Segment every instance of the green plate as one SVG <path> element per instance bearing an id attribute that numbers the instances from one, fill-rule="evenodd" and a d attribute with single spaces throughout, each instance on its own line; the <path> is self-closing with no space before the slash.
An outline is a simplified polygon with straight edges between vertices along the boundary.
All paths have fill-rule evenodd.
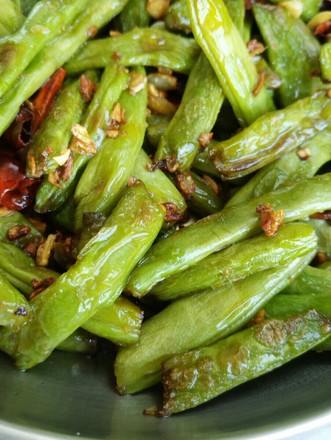
<path id="1" fill-rule="evenodd" d="M 245 384 L 198 408 L 169 418 L 161 419 L 144 416 L 142 412 L 144 408 L 155 405 L 159 402 L 161 389 L 157 387 L 135 396 L 120 396 L 115 393 L 112 369 L 113 358 L 110 352 L 105 351 L 93 357 L 54 352 L 47 361 L 25 373 L 16 371 L 8 357 L 0 353 L 0 440 L 76 439 L 157 440 L 208 440 L 240 438 L 251 439 L 306 438 L 331 439 L 331 353 L 311 353 L 267 375 Z"/>

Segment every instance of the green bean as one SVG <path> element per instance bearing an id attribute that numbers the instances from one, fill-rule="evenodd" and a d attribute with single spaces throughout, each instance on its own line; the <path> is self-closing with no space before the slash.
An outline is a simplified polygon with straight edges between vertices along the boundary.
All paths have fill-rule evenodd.
<path id="1" fill-rule="evenodd" d="M 192 33 L 189 16 L 187 4 L 186 0 L 178 0 L 170 5 L 165 15 L 164 19 L 165 25 L 168 30 L 176 32 L 180 32 L 188 35 Z"/>
<path id="2" fill-rule="evenodd" d="M 1 326 L 10 328 L 12 330 L 16 330 L 23 326 L 28 320 L 30 316 L 31 312 L 29 304 L 22 294 L 3 277 L 0 272 L 0 329 Z"/>
<path id="3" fill-rule="evenodd" d="M 45 174 L 49 174 L 57 168 L 65 163 L 70 152 L 68 148 L 70 139 L 72 135 L 71 130 L 74 124 L 79 122 L 85 109 L 86 103 L 81 93 L 80 86 L 80 79 L 69 81 L 65 84 L 46 118 L 34 136 L 29 144 L 26 173 L 30 177 L 40 177 Z M 86 74 L 91 81 L 97 79 L 96 75 Z"/>
<path id="4" fill-rule="evenodd" d="M 72 266 L 41 294 L 30 301 L 33 312 L 28 323 L 19 330 L 16 334 L 9 337 L 4 334 L 2 344 L 7 351 L 14 351 L 18 368 L 23 369 L 28 369 L 47 358 L 53 350 L 57 346 L 105 305 L 111 305 L 119 296 L 124 286 L 129 273 L 154 240 L 160 229 L 164 220 L 164 213 L 160 206 L 152 201 L 144 187 L 140 182 L 136 182 L 126 192 L 97 235 L 89 241 L 78 256 L 77 262 Z"/>
<path id="5" fill-rule="evenodd" d="M 227 206 L 232 206 L 276 189 L 282 186 L 291 184 L 297 181 L 313 177 L 323 164 L 331 160 L 331 151 L 330 147 L 331 137 L 331 130 L 327 129 L 320 132 L 311 139 L 303 144 L 298 151 L 294 151 L 285 155 L 276 161 L 269 164 L 261 169 L 244 185 L 240 188 L 232 198 L 228 201 Z M 300 158 L 300 151 L 305 156 Z"/>
<path id="6" fill-rule="evenodd" d="M 268 204 L 276 211 L 282 208 L 285 223 L 304 218 L 310 214 L 328 209 L 331 207 L 330 192 L 331 188 L 330 173 L 320 178 L 314 178 L 297 183 L 292 186 L 282 188 L 253 199 L 245 203 L 226 208 L 217 213 L 207 217 L 175 232 L 165 239 L 153 245 L 150 250 L 131 274 L 126 289 L 136 296 L 143 296 L 155 285 L 167 277 L 183 270 L 195 264 L 212 253 L 218 251 L 235 242 L 256 235 L 259 231 L 259 220 L 255 210 L 259 205 Z"/>
<path id="7" fill-rule="evenodd" d="M 319 251 L 327 254 L 331 254 L 331 230 L 329 222 L 325 220 L 310 218 L 311 219 L 307 219 L 307 223 L 309 223 L 313 227 L 318 238 L 318 249 Z"/>
<path id="8" fill-rule="evenodd" d="M 152 115 L 147 116 L 147 121 L 146 138 L 148 143 L 147 147 L 151 146 L 156 149 L 160 141 L 161 137 L 165 132 L 168 126 L 171 119 L 167 116 L 163 115 L 150 114 Z"/>
<path id="9" fill-rule="evenodd" d="M 0 22 L 0 37 L 5 37 L 14 33 L 20 28 L 24 21 L 24 17 L 19 7 L 11 0 L 3 0 L 2 3 Z"/>
<path id="10" fill-rule="evenodd" d="M 299 294 L 326 294 L 331 295 L 331 272 L 315 267 L 311 266 L 307 266 L 298 277 L 293 280 L 289 286 L 285 289 L 286 293 L 298 295 Z M 331 296 L 329 296 L 330 300 L 331 302 Z"/>
<path id="11" fill-rule="evenodd" d="M 210 159 L 215 167 L 224 179 L 234 179 L 252 173 L 285 154 L 294 150 L 323 130 L 331 125 L 331 102 L 325 92 L 321 92 L 312 96 L 299 100 L 283 109 L 268 113 L 260 117 L 248 127 L 228 140 L 214 144 L 209 150 Z"/>
<path id="12" fill-rule="evenodd" d="M 120 113 L 115 135 L 106 139 L 97 153 L 89 162 L 80 178 L 74 196 L 76 205 L 75 222 L 76 231 L 82 227 L 82 219 L 84 212 L 98 212 L 109 215 L 119 198 L 132 173 L 133 168 L 144 139 L 146 127 L 147 94 L 145 70 L 137 67 L 132 73 L 132 78 L 139 77 L 140 82 L 139 91 L 133 93 L 130 88 L 122 93 L 119 99 Z M 122 112 L 125 116 L 123 122 Z"/>
<path id="13" fill-rule="evenodd" d="M 169 203 L 176 206 L 178 209 L 178 214 L 183 215 L 187 208 L 187 205 L 183 197 L 169 178 L 160 169 L 156 169 L 153 171 L 149 171 L 153 166 L 152 160 L 148 156 L 142 148 L 138 154 L 138 156 L 132 172 L 132 175 L 136 177 L 144 183 L 152 198 L 160 203 L 164 204 Z"/>
<path id="14" fill-rule="evenodd" d="M 303 9 L 301 15 L 302 21 L 307 22 L 313 18 L 319 11 L 322 5 L 322 1 L 320 0 L 298 0 L 301 5 Z M 276 3 L 277 4 L 282 5 L 282 3 L 285 3 L 284 0 L 271 0 L 272 3 Z"/>
<path id="15" fill-rule="evenodd" d="M 115 63 L 111 63 L 106 68 L 101 78 L 100 83 L 91 103 L 90 103 L 81 123 L 88 133 L 90 138 L 94 143 L 98 151 L 106 135 L 106 130 L 111 118 L 110 114 L 113 106 L 115 104 L 123 90 L 127 87 L 128 81 L 128 74 L 125 69 Z M 72 195 L 78 180 L 91 155 L 81 154 L 73 152 L 73 165 L 69 176 L 66 180 L 60 179 L 60 186 L 54 185 L 48 180 L 44 180 L 37 193 L 35 207 L 36 211 L 42 213 L 59 209 Z"/>
<path id="16" fill-rule="evenodd" d="M 121 11 L 127 0 L 117 0 L 110 2 L 107 0 L 100 0 L 96 2 L 89 0 L 87 6 L 84 10 L 76 19 L 74 24 L 66 31 L 50 42 L 36 55 L 12 88 L 4 94 L 0 103 L 0 136 L 15 118 L 19 110 L 21 104 L 40 88 L 45 81 L 60 67 L 66 62 L 87 39 L 91 32 L 101 27 Z M 81 6 L 84 3 L 78 2 Z"/>
<path id="17" fill-rule="evenodd" d="M 164 399 L 162 407 L 154 413 L 159 416 L 168 416 L 202 404 L 239 385 L 273 370 L 288 362 L 311 349 L 329 336 L 331 331 L 330 321 L 314 311 L 307 312 L 284 320 L 275 319 L 266 321 L 237 333 L 210 346 L 175 356 L 165 361 L 162 368 L 164 389 Z"/>
<path id="18" fill-rule="evenodd" d="M 129 0 L 127 4 L 124 8 L 120 14 L 119 18 L 121 26 L 122 32 L 128 32 L 137 27 L 148 27 L 150 21 L 150 17 L 148 13 L 146 8 L 146 4 L 145 0 Z"/>
<path id="19" fill-rule="evenodd" d="M 94 335 L 82 329 L 78 329 L 73 333 L 58 346 L 57 349 L 63 351 L 74 353 L 90 354 L 94 354 L 98 351 L 99 345 L 99 339 Z"/>
<path id="20" fill-rule="evenodd" d="M 136 343 L 138 342 L 143 315 L 141 308 L 124 297 L 120 297 L 110 306 L 104 307 L 96 313 L 87 321 L 82 326 L 82 328 L 97 336 L 107 339 L 119 345 L 126 345 Z"/>
<path id="21" fill-rule="evenodd" d="M 162 66 L 183 73 L 189 73 L 195 62 L 200 52 L 199 48 L 194 39 L 188 38 L 173 34 L 163 29 L 151 28 L 138 28 L 124 34 L 92 41 L 88 42 L 65 66 L 69 74 L 77 73 L 92 68 L 100 68 L 105 67 L 112 58 L 126 66 Z"/>
<path id="22" fill-rule="evenodd" d="M 224 206 L 224 202 L 221 193 L 221 191 L 215 181 L 206 176 L 201 177 L 193 171 L 188 171 L 182 175 L 178 173 L 177 177 L 180 187 L 185 186 L 185 182 L 189 184 L 189 189 L 187 193 L 182 188 L 182 191 L 186 199 L 187 204 L 190 210 L 195 214 L 197 218 L 202 218 L 208 215 L 213 214 L 221 210 Z"/>
<path id="23" fill-rule="evenodd" d="M 319 63 L 320 45 L 318 41 L 312 34 L 308 27 L 298 18 L 294 18 L 288 11 L 281 7 L 267 5 L 255 4 L 252 9 L 260 31 L 267 47 L 267 56 L 272 68 L 276 73 L 281 78 L 282 82 L 278 90 L 281 103 L 284 106 L 291 104 L 297 100 L 310 95 L 314 92 L 313 85 L 313 74 L 319 67 Z M 291 62 L 293 51 L 295 54 L 295 62 Z"/>
<path id="24" fill-rule="evenodd" d="M 179 273 L 169 277 L 155 286 L 149 293 L 158 300 L 165 301 L 173 300 L 193 293 L 202 289 L 217 288 L 225 284 L 230 283 L 259 271 L 285 264 L 291 256 L 295 258 L 302 256 L 302 252 L 306 253 L 307 241 L 316 240 L 312 227 L 304 223 L 294 223 L 285 225 L 272 237 L 267 237 L 263 234 L 234 244 L 226 249 L 212 254 L 202 260 L 197 264 Z M 298 277 L 302 277 L 303 271 Z"/>
<path id="25" fill-rule="evenodd" d="M 166 131 L 162 136 L 157 150 L 155 156 L 155 161 L 164 160 L 170 172 L 178 171 L 183 172 L 189 169 L 201 145 L 200 136 L 211 132 L 224 99 L 224 97 L 221 87 L 212 67 L 203 53 L 201 53 L 189 76 L 181 102 Z"/>
<path id="26" fill-rule="evenodd" d="M 321 46 L 320 59 L 320 63 L 322 76 L 324 80 L 331 81 L 331 42 L 327 42 Z"/>
<path id="27" fill-rule="evenodd" d="M 0 41 L 0 97 L 15 84 L 16 81 L 28 65 L 44 46 L 58 34 L 60 29 L 67 27 L 75 18 L 80 13 L 86 8 L 87 0 L 79 1 L 46 0 L 42 0 L 37 3 L 31 11 L 21 27 L 15 34 Z"/>
<path id="28" fill-rule="evenodd" d="M 248 125 L 266 112 L 273 110 L 274 106 L 271 98 L 266 90 L 262 87 L 258 94 L 254 93 L 258 83 L 258 77 L 256 69 L 243 40 L 238 30 L 233 23 L 223 1 L 217 3 L 212 0 L 205 2 L 198 0 L 189 0 L 188 5 L 192 29 L 196 40 L 201 47 L 213 67 L 222 87 L 223 92 L 228 99 L 241 125 Z"/>
<path id="29" fill-rule="evenodd" d="M 21 213 L 18 211 L 5 211 L 0 217 L 0 240 L 9 243 L 11 243 L 20 248 L 23 248 L 31 243 L 39 244 L 43 237 L 40 231 L 34 227 L 32 223 Z"/>
<path id="30" fill-rule="evenodd" d="M 219 288 L 205 290 L 185 298 L 178 299 L 169 305 L 142 325 L 139 343 L 120 350 L 115 360 L 115 373 L 118 391 L 122 394 L 133 393 L 152 385 L 161 379 L 161 363 L 166 359 L 175 354 L 210 344 L 235 332 L 245 325 L 264 304 L 287 285 L 289 281 L 288 276 L 293 277 L 310 261 L 315 252 L 314 246 L 307 245 L 308 255 L 295 259 L 289 259 L 288 263 L 278 268 L 267 269 L 233 283 L 229 283 Z"/>
<path id="31" fill-rule="evenodd" d="M 175 32 L 181 32 L 185 34 L 189 34 L 192 32 L 191 27 L 187 2 L 186 0 L 178 0 L 171 4 L 165 16 L 164 21 L 167 28 L 168 29 Z M 231 18 L 238 29 L 240 34 L 243 35 L 244 33 L 244 28 L 245 6 L 243 0 L 225 0 L 225 4 L 231 17 Z"/>
<path id="32" fill-rule="evenodd" d="M 27 297 L 29 297 L 33 291 L 33 282 L 37 282 L 39 283 L 46 279 L 47 279 L 51 282 L 55 281 L 59 276 L 58 273 L 48 268 L 37 266 L 35 260 L 31 257 L 25 254 L 23 251 L 12 244 L 0 242 L 0 268 L 6 278 L 19 290 Z"/>
<path id="33" fill-rule="evenodd" d="M 331 302 L 330 293 L 317 292 L 310 292 L 308 288 L 304 293 L 280 293 L 273 298 L 264 306 L 263 310 L 265 313 L 265 318 L 268 319 L 281 318 L 281 319 L 290 317 L 313 309 L 322 315 L 330 319 L 331 315 Z"/>
<path id="34" fill-rule="evenodd" d="M 136 342 L 138 338 L 143 315 L 140 308 L 125 298 L 119 298 L 111 306 L 106 306 L 92 316 L 88 321 L 83 324 L 84 328 L 92 333 L 116 343 L 123 345 Z M 35 260 L 27 255 L 21 250 L 10 244 L 0 242 L 0 277 L 1 275 L 28 298 L 33 294 L 41 294 L 46 287 L 59 278 L 60 274 L 48 268 L 41 267 L 37 266 Z"/>

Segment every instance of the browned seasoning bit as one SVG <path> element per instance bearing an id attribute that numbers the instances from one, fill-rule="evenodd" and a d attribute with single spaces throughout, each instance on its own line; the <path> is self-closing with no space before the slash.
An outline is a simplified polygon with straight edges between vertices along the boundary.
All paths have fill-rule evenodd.
<path id="1" fill-rule="evenodd" d="M 120 103 L 116 102 L 110 115 L 110 121 L 105 131 L 107 136 L 114 139 L 117 138 L 120 132 L 120 126 L 125 124 L 126 122 L 124 109 L 122 109 Z"/>
<path id="2" fill-rule="evenodd" d="M 7 232 L 7 238 L 12 241 L 16 240 L 20 238 L 25 237 L 28 235 L 31 230 L 32 229 L 28 226 L 17 225 L 10 227 Z"/>
<path id="3" fill-rule="evenodd" d="M 25 246 L 23 250 L 25 254 L 35 259 L 36 257 L 38 246 L 38 244 L 31 242 Z"/>
<path id="4" fill-rule="evenodd" d="M 189 199 L 196 190 L 196 187 L 193 179 L 188 170 L 187 172 L 183 173 L 178 173 L 176 176 L 178 184 L 178 186 L 185 199 Z"/>
<path id="5" fill-rule="evenodd" d="M 38 295 L 53 283 L 56 280 L 52 277 L 50 277 L 40 280 L 33 279 L 31 282 L 33 290 L 31 293 L 29 298 L 31 299 L 37 296 Z"/>
<path id="6" fill-rule="evenodd" d="M 280 227 L 282 226 L 284 218 L 284 211 L 281 209 L 276 211 L 268 204 L 261 204 L 257 206 L 256 211 L 260 218 L 260 225 L 262 229 L 267 237 L 271 237 L 275 235 Z"/>
<path id="7" fill-rule="evenodd" d="M 265 82 L 265 74 L 264 72 L 260 72 L 258 75 L 258 81 L 254 90 L 253 91 L 253 95 L 256 96 L 259 94 L 263 87 Z"/>
<path id="8" fill-rule="evenodd" d="M 301 160 L 306 160 L 310 158 L 312 154 L 308 147 L 303 147 L 305 148 L 298 148 L 296 152 L 298 156 Z"/>
<path id="9" fill-rule="evenodd" d="M 112 59 L 115 61 L 118 61 L 122 59 L 122 57 L 118 51 L 114 51 L 112 55 Z"/>
<path id="10" fill-rule="evenodd" d="M 261 42 L 256 39 L 251 39 L 253 40 L 248 41 L 247 46 L 249 52 L 251 56 L 254 56 L 262 54 L 265 50 L 266 49 L 262 42 Z"/>
<path id="11" fill-rule="evenodd" d="M 211 189 L 215 194 L 219 194 L 220 192 L 220 188 L 216 181 L 210 177 L 211 176 L 205 174 L 205 175 L 202 176 L 203 181 L 207 184 L 210 189 L 211 187 Z"/>
<path id="12" fill-rule="evenodd" d="M 94 142 L 90 137 L 88 132 L 86 128 L 77 123 L 72 126 L 71 131 L 74 138 L 70 146 L 71 150 L 78 154 L 89 155 L 95 154 L 97 150 L 96 146 Z"/>
<path id="13" fill-rule="evenodd" d="M 51 184 L 60 188 L 62 188 L 61 181 L 67 181 L 69 178 L 71 174 L 74 165 L 73 156 L 70 154 L 64 165 L 63 165 L 59 167 L 53 172 L 48 175 L 48 180 Z"/>
<path id="14" fill-rule="evenodd" d="M 134 185 L 137 181 L 138 180 L 135 176 L 131 176 L 129 179 L 128 183 L 128 187 L 130 187 Z"/>
<path id="15" fill-rule="evenodd" d="M 86 103 L 90 102 L 92 99 L 96 90 L 96 84 L 84 74 L 82 74 L 79 79 L 80 85 L 79 84 L 80 90 L 80 92 L 83 99 Z"/>
<path id="16" fill-rule="evenodd" d="M 209 145 L 209 144 L 213 137 L 213 133 L 211 132 L 207 132 L 200 134 L 200 135 L 198 139 L 199 144 L 203 150 L 204 149 Z"/>
<path id="17" fill-rule="evenodd" d="M 94 25 L 93 25 L 89 27 L 87 32 L 87 36 L 88 38 L 92 38 L 96 36 L 98 32 L 98 27 Z"/>
<path id="18" fill-rule="evenodd" d="M 321 251 L 318 251 L 316 255 L 314 261 L 317 265 L 320 265 L 325 263 L 329 261 L 329 259 L 326 253 Z"/>
<path id="19" fill-rule="evenodd" d="M 164 206 L 166 211 L 165 220 L 167 222 L 175 222 L 182 221 L 184 218 L 179 209 L 178 206 L 172 203 L 163 203 L 162 205 Z"/>

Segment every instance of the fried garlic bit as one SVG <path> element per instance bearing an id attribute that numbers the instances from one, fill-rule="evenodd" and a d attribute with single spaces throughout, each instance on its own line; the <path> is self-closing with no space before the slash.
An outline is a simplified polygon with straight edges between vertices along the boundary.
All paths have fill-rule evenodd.
<path id="1" fill-rule="evenodd" d="M 284 211 L 281 209 L 276 211 L 268 204 L 261 204 L 257 206 L 256 211 L 260 218 L 260 225 L 266 236 L 269 237 L 275 236 L 279 228 L 283 225 L 284 215 Z"/>
<path id="2" fill-rule="evenodd" d="M 196 186 L 192 177 L 188 170 L 184 173 L 178 173 L 176 176 L 178 184 L 178 186 L 185 199 L 189 199 L 196 190 Z"/>
<path id="3" fill-rule="evenodd" d="M 157 89 L 154 84 L 148 83 L 148 108 L 153 112 L 151 113 L 172 117 L 178 108 L 171 102 L 167 99 L 167 95 L 165 91 Z"/>
<path id="4" fill-rule="evenodd" d="M 296 152 L 298 156 L 301 160 L 306 160 L 310 158 L 312 154 L 308 147 L 304 147 L 306 148 L 298 148 Z"/>
<path id="5" fill-rule="evenodd" d="M 145 88 L 147 82 L 147 78 L 146 77 L 143 73 L 139 72 L 131 72 L 130 76 L 129 87 L 128 85 L 130 95 L 134 95 L 136 94 Z"/>
<path id="6" fill-rule="evenodd" d="M 48 265 L 50 256 L 52 251 L 54 247 L 57 236 L 56 234 L 49 234 L 45 241 L 39 246 L 37 251 L 36 258 L 36 263 L 38 266 L 45 267 Z"/>
<path id="7" fill-rule="evenodd" d="M 96 146 L 94 142 L 90 137 L 85 127 L 77 123 L 72 126 L 71 131 L 74 138 L 70 146 L 71 150 L 78 154 L 88 155 L 95 154 L 97 150 Z"/>
<path id="8" fill-rule="evenodd" d="M 125 116 L 125 112 L 122 108 L 119 102 L 116 102 L 113 107 L 112 111 L 110 115 L 110 121 L 105 131 L 107 136 L 110 138 L 115 139 L 117 138 L 120 132 L 120 126 L 126 123 Z"/>

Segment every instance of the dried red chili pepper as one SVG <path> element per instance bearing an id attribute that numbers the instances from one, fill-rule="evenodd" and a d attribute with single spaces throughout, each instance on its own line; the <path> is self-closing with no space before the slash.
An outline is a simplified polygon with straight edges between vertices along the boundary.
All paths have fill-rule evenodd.
<path id="1" fill-rule="evenodd" d="M 13 210 L 21 210 L 27 207 L 32 201 L 35 195 L 37 185 L 39 181 L 38 179 L 27 178 L 24 171 L 24 165 L 21 163 L 10 154 L 2 151 L 0 158 L 0 206 Z"/>

